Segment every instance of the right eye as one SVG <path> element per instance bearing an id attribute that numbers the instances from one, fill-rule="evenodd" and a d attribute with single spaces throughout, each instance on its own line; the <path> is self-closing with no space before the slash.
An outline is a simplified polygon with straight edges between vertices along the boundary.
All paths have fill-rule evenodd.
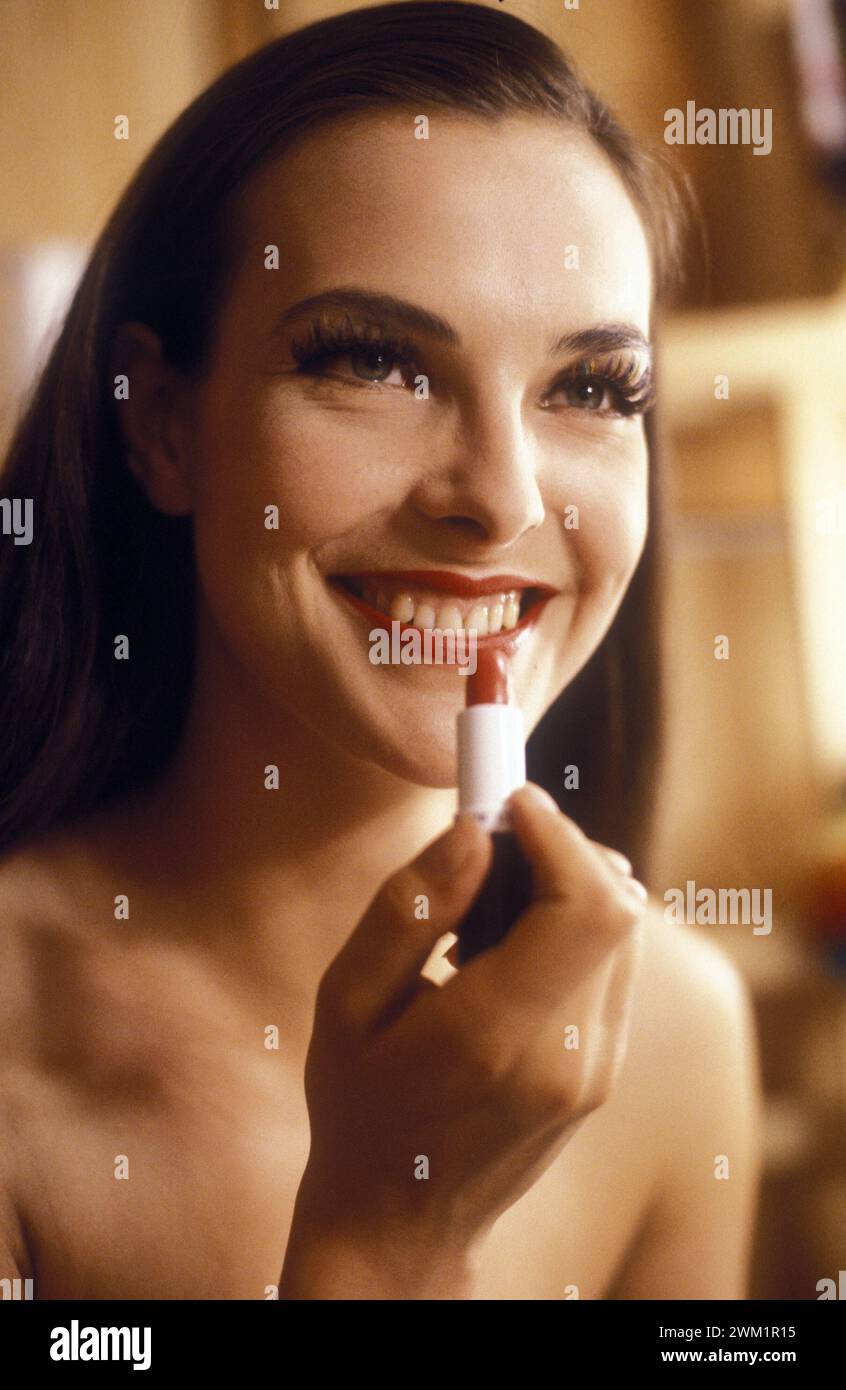
<path id="1" fill-rule="evenodd" d="M 407 345 L 389 338 L 364 340 L 355 336 L 337 336 L 316 332 L 311 344 L 292 343 L 292 351 L 301 374 L 319 377 L 329 375 L 324 369 L 345 360 L 349 361 L 354 379 L 342 376 L 334 378 L 343 384 L 367 389 L 387 385 L 392 389 L 411 384 L 413 360 Z M 401 372 L 401 380 L 395 383 L 386 381 L 396 370 Z"/>

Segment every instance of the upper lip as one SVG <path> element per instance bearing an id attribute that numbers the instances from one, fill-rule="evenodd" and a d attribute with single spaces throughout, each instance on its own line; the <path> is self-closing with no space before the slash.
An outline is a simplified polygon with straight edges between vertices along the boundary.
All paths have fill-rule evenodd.
<path id="1" fill-rule="evenodd" d="M 511 574 L 497 574 L 476 578 L 458 572 L 435 570 L 396 571 L 386 570 L 352 571 L 338 577 L 380 580 L 407 583 L 410 588 L 419 587 L 461 597 L 471 598 L 484 597 L 503 592 L 531 589 L 550 595 L 560 592 L 557 588 L 535 578 Z"/>

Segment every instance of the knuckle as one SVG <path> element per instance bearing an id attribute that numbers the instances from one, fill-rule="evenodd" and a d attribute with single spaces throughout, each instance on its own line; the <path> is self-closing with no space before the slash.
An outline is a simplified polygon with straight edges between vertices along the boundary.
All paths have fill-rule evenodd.
<path id="1" fill-rule="evenodd" d="M 637 926 L 642 920 L 645 904 L 631 893 L 622 888 L 617 895 L 617 918 L 622 930 L 627 932 Z"/>
<path id="2" fill-rule="evenodd" d="M 477 1094 L 488 1094 L 501 1088 L 510 1068 L 500 1049 L 488 1039 L 462 1028 L 459 1035 L 455 1039 L 455 1046 L 462 1060 L 462 1067 L 466 1081 L 471 1085 Z"/>
<path id="3" fill-rule="evenodd" d="M 433 1001 L 436 1012 L 439 1051 L 459 1070 L 462 1088 L 472 1087 L 475 1094 L 489 1095 L 500 1088 L 514 1066 L 514 1051 L 508 1036 L 484 1008 L 478 1008 L 468 999 L 464 999 L 462 1010 L 456 1011 L 449 997 L 450 989 L 444 989 Z"/>
<path id="4" fill-rule="evenodd" d="M 543 1067 L 536 1065 L 530 1069 L 523 1067 L 513 1072 L 504 1091 L 503 1101 L 511 1121 L 522 1127 L 543 1126 L 572 1117 L 578 1109 L 580 1089 L 579 1078 L 550 1066 Z"/>
<path id="5" fill-rule="evenodd" d="M 599 914 L 602 927 L 609 936 L 618 939 L 626 936 L 643 918 L 644 903 L 632 893 L 622 884 L 608 884 L 602 896 L 602 904 Z"/>
<path id="6" fill-rule="evenodd" d="M 598 842 L 594 842 L 597 848 L 609 863 L 614 865 L 617 870 L 624 874 L 629 875 L 633 874 L 633 867 L 631 861 L 621 852 L 609 846 L 604 845 Z"/>
<path id="7" fill-rule="evenodd" d="M 410 920 L 413 914 L 416 880 L 413 881 L 408 871 L 403 870 L 386 881 L 379 893 L 377 903 L 379 914 L 393 920 Z"/>
<path id="8" fill-rule="evenodd" d="M 609 872 L 603 865 L 597 864 L 594 871 L 585 885 L 583 892 L 583 901 L 586 909 L 595 917 L 601 921 L 611 909 L 619 894 L 618 886 Z"/>

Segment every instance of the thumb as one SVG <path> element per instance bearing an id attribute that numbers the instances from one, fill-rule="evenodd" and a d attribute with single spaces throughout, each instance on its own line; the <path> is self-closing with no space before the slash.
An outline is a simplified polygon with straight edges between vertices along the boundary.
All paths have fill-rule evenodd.
<path id="1" fill-rule="evenodd" d="M 461 816 L 416 858 L 385 881 L 351 935 L 326 972 L 322 984 L 347 1021 L 357 1028 L 370 1029 L 394 1010 L 397 1001 L 411 993 L 418 977 L 438 939 L 459 924 L 479 889 L 488 870 L 492 852 L 491 839 L 472 817 Z"/>

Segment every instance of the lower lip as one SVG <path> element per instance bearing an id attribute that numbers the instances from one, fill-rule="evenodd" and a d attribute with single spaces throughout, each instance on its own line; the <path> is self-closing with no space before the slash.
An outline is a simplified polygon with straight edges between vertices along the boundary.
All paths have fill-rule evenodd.
<path id="1" fill-rule="evenodd" d="M 514 628 L 500 631 L 499 633 L 476 638 L 477 645 L 489 648 L 500 648 L 511 654 L 525 641 L 527 635 L 539 618 L 553 594 L 546 594 L 537 600 Z M 366 618 L 371 628 L 376 627 L 389 630 L 389 625 L 396 620 L 365 602 L 336 581 L 330 580 L 330 587 L 361 615 Z M 413 631 L 422 635 L 427 630 L 411 624 L 400 623 L 400 632 Z"/>

